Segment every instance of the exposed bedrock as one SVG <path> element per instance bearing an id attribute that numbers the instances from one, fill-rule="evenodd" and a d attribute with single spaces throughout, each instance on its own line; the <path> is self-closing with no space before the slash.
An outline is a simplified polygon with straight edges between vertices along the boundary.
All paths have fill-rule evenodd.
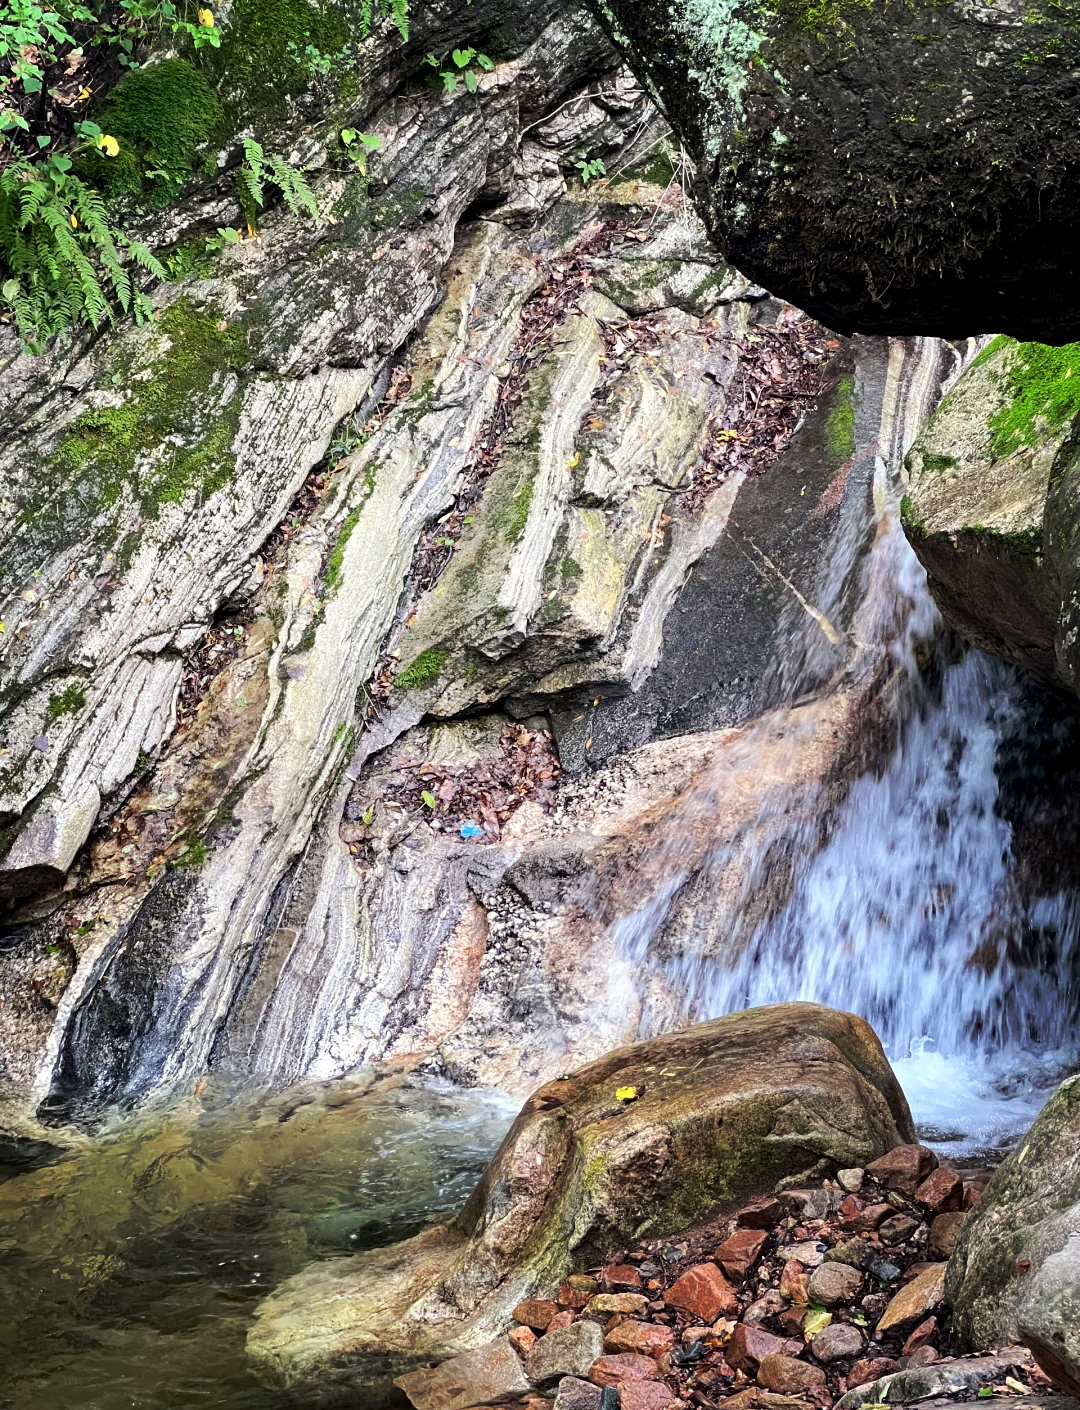
<path id="1" fill-rule="evenodd" d="M 402 1244 L 311 1267 L 286 1282 L 260 1306 L 247 1346 L 259 1378 L 313 1404 L 362 1397 L 372 1408 L 393 1402 L 392 1377 L 488 1342 L 503 1330 L 515 1305 L 526 1297 L 551 1295 L 568 1272 L 601 1262 L 628 1240 L 680 1231 L 788 1176 L 862 1166 L 915 1136 L 907 1103 L 871 1028 L 855 1016 L 804 1003 L 748 1011 L 615 1051 L 590 1066 L 546 1084 L 529 1098 L 468 1204 L 455 1219 Z"/>
<path id="2" fill-rule="evenodd" d="M 1063 1081 L 1024 1138 L 996 1172 L 974 1214 L 965 1223 L 947 1268 L 946 1295 L 953 1308 L 956 1329 L 969 1349 L 1000 1345 L 1018 1337 L 1030 1348 L 1046 1372 L 1064 1391 L 1080 1394 L 1080 1076 Z"/>
<path id="3" fill-rule="evenodd" d="M 902 519 L 909 539 L 927 570 L 931 590 L 946 619 L 979 647 L 1021 666 L 1043 684 L 1072 696 L 1080 687 L 1080 471 L 1074 421 L 1080 408 L 1080 358 L 1075 347 L 1053 348 L 999 337 L 982 350 L 946 397 L 907 456 Z"/>
<path id="4" fill-rule="evenodd" d="M 1060 343 L 1080 335 L 1080 305 L 1073 293 L 1079 239 L 1073 218 L 1080 170 L 1080 131 L 1075 120 L 1080 38 L 1074 9 L 1012 0 L 874 5 L 851 0 L 820 4 L 717 0 L 594 0 L 594 7 L 681 137 L 696 171 L 698 202 L 719 247 L 738 268 L 839 331 L 957 336 L 990 331 Z"/>

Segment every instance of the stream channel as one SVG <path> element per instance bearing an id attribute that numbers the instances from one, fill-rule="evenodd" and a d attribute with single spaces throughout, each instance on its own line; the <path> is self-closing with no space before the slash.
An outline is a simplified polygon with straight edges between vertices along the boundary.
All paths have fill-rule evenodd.
<path id="1" fill-rule="evenodd" d="M 1067 1039 L 1077 1007 L 1078 892 L 1054 871 L 1048 838 L 1068 836 L 1072 761 L 1065 716 L 1003 664 L 941 642 L 917 668 L 914 642 L 934 635 L 936 617 L 920 570 L 894 522 L 886 539 L 889 590 L 912 604 L 900 640 L 910 686 L 891 758 L 853 783 L 824 847 L 806 846 L 786 905 L 755 928 L 734 959 L 655 955 L 650 946 L 678 884 L 677 867 L 649 904 L 616 925 L 624 963 L 661 974 L 666 991 L 680 993 L 689 1020 L 789 999 L 816 1000 L 860 1013 L 876 1027 L 899 1074 L 923 1137 L 959 1163 L 997 1158 L 1031 1122 L 1051 1085 L 1076 1063 Z M 246 1370 L 243 1340 L 255 1302 L 305 1263 L 395 1241 L 463 1202 L 520 1104 L 497 1093 L 454 1090 L 384 1067 L 280 1094 L 211 1082 L 178 1108 L 105 1127 L 75 1155 L 35 1170 L 10 1170 L 0 1186 L 0 1405 L 6 1410 L 269 1410 L 286 1402 L 257 1385 Z M 664 1023 L 645 1007 L 641 1034 Z"/>

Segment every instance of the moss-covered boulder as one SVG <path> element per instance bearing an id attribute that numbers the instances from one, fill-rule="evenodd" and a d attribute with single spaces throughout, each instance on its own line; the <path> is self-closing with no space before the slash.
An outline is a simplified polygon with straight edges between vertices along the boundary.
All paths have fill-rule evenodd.
<path id="1" fill-rule="evenodd" d="M 907 486 L 901 513 L 906 533 L 927 571 L 937 603 L 949 622 L 983 649 L 1019 664 L 1051 687 L 1075 689 L 1080 681 L 1075 580 L 1080 567 L 1077 534 L 1080 523 L 1072 427 L 1080 406 L 1080 344 L 1052 347 L 997 337 L 971 363 L 915 443 L 906 461 Z"/>
<path id="2" fill-rule="evenodd" d="M 1080 1306 L 1080 1077 L 1072 1077 L 1059 1086 L 1024 1139 L 997 1171 L 974 1214 L 966 1220 L 947 1269 L 946 1296 L 953 1308 L 955 1329 L 969 1349 L 998 1345 L 1019 1336 L 1063 1389 L 1080 1392 L 1080 1344 L 1076 1314 Z"/>
<path id="3" fill-rule="evenodd" d="M 262 1304 L 248 1342 L 251 1361 L 260 1380 L 315 1402 L 357 1397 L 373 1409 L 387 1403 L 391 1377 L 489 1342 L 508 1324 L 513 1307 L 525 1297 L 551 1295 L 569 1270 L 594 1265 L 633 1239 L 681 1231 L 790 1175 L 862 1165 L 915 1136 L 906 1101 L 872 1029 L 855 1016 L 804 1003 L 747 1011 L 621 1049 L 538 1090 L 526 1103 L 473 1195 L 456 1219 L 404 1243 L 336 1262 L 316 1264 L 287 1282 Z"/>
<path id="4" fill-rule="evenodd" d="M 1080 175 L 1080 131 L 1075 118 L 1080 46 L 1080 12 L 1073 3 L 952 0 L 673 0 L 591 0 L 618 44 L 661 101 L 697 169 L 699 202 L 720 247 L 740 270 L 840 331 L 957 335 L 988 330 L 1056 342 L 1078 336 L 1080 309 L 1068 279 L 1080 241 L 1073 218 Z"/>

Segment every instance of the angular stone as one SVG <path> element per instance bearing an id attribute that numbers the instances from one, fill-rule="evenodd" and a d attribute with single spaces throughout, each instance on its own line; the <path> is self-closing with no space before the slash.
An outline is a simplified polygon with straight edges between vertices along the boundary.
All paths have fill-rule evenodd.
<path id="1" fill-rule="evenodd" d="M 779 1314 L 785 1309 L 785 1300 L 777 1289 L 770 1288 L 765 1293 L 746 1308 L 742 1316 L 742 1322 L 749 1326 L 759 1326 L 769 1318 Z"/>
<path id="2" fill-rule="evenodd" d="M 620 1387 L 621 1410 L 669 1410 L 669 1406 L 674 1410 L 681 1405 L 665 1383 L 652 1381 L 629 1382 Z"/>
<path id="3" fill-rule="evenodd" d="M 786 1207 L 800 1222 L 825 1219 L 839 1207 L 843 1199 L 843 1194 L 837 1190 L 822 1188 L 803 1189 L 795 1188 L 784 1192 L 780 1197 Z"/>
<path id="4" fill-rule="evenodd" d="M 561 1285 L 556 1296 L 556 1301 L 560 1308 L 571 1308 L 577 1310 L 586 1306 L 592 1296 L 598 1292 L 598 1284 L 595 1279 L 574 1276 Z"/>
<path id="5" fill-rule="evenodd" d="M 560 1310 L 554 1301 L 534 1299 L 528 1299 L 518 1304 L 513 1310 L 512 1317 L 518 1323 L 539 1332 L 546 1331 L 552 1320 Z"/>
<path id="6" fill-rule="evenodd" d="M 864 1343 L 863 1338 L 857 1327 L 846 1323 L 833 1323 L 815 1336 L 811 1342 L 811 1350 L 818 1360 L 826 1363 L 843 1358 L 857 1356 L 862 1351 Z"/>
<path id="7" fill-rule="evenodd" d="M 641 1287 L 641 1277 L 637 1268 L 628 1264 L 613 1264 L 604 1268 L 601 1277 L 601 1281 L 606 1289 L 618 1291 L 635 1291 Z"/>
<path id="8" fill-rule="evenodd" d="M 915 1195 L 915 1199 L 927 1207 L 931 1213 L 938 1214 L 962 1209 L 964 1205 L 964 1183 L 959 1175 L 948 1166 L 941 1165 L 919 1186 Z"/>
<path id="9" fill-rule="evenodd" d="M 516 1351 L 524 1357 L 537 1340 L 536 1332 L 526 1325 L 519 1325 L 512 1328 L 508 1333 L 509 1341 Z"/>
<path id="10" fill-rule="evenodd" d="M 799 1262 L 806 1268 L 813 1268 L 819 1266 L 825 1259 L 829 1247 L 825 1244 L 816 1240 L 807 1240 L 784 1246 L 777 1249 L 777 1256 L 786 1261 L 794 1260 Z"/>
<path id="11" fill-rule="evenodd" d="M 814 1271 L 809 1280 L 809 1298 L 811 1302 L 820 1302 L 823 1306 L 832 1307 L 851 1302 L 859 1295 L 863 1285 L 863 1275 L 856 1269 L 845 1263 L 837 1262 L 826 1262 Z"/>
<path id="12" fill-rule="evenodd" d="M 857 1193 L 862 1187 L 866 1172 L 860 1168 L 854 1168 L 838 1171 L 837 1180 L 842 1189 L 850 1193 Z"/>
<path id="13" fill-rule="evenodd" d="M 901 1328 L 924 1318 L 942 1303 L 944 1296 L 945 1264 L 937 1264 L 926 1267 L 910 1282 L 900 1289 L 890 1302 L 876 1329 L 878 1336 L 894 1328 Z"/>
<path id="14" fill-rule="evenodd" d="M 940 1359 L 938 1351 L 934 1347 L 928 1345 L 917 1348 L 907 1359 L 907 1370 L 915 1369 L 932 1364 Z"/>
<path id="15" fill-rule="evenodd" d="M 771 1354 L 763 1357 L 758 1365 L 757 1376 L 758 1385 L 784 1395 L 804 1395 L 811 1387 L 826 1385 L 826 1375 L 820 1368 L 786 1355 Z"/>
<path id="16" fill-rule="evenodd" d="M 900 1145 L 866 1166 L 866 1173 L 880 1184 L 913 1197 L 917 1189 L 937 1167 L 938 1159 L 935 1153 L 928 1148 L 917 1144 Z"/>
<path id="17" fill-rule="evenodd" d="M 596 1360 L 588 1373 L 588 1379 L 599 1387 L 616 1386 L 639 1381 L 659 1379 L 661 1374 L 655 1360 L 649 1357 L 633 1353 L 605 1354 Z"/>
<path id="18" fill-rule="evenodd" d="M 736 1231 L 716 1249 L 714 1257 L 729 1277 L 743 1277 L 756 1263 L 769 1236 L 766 1231 L 743 1228 Z"/>
<path id="19" fill-rule="evenodd" d="M 937 1215 L 931 1225 L 928 1245 L 931 1250 L 946 1258 L 950 1256 L 956 1244 L 967 1215 L 962 1210 Z"/>
<path id="20" fill-rule="evenodd" d="M 905 1405 L 939 1396 L 946 1397 L 961 1393 L 969 1398 L 981 1388 L 1004 1380 L 1006 1375 L 1015 1374 L 1022 1366 L 1028 1354 L 1023 1348 L 1017 1348 L 1016 1353 L 959 1360 L 939 1361 L 929 1366 L 897 1371 L 849 1390 L 836 1404 L 835 1410 L 860 1410 L 864 1406 L 882 1404 Z M 1054 1410 L 1072 1410 L 1072 1405 L 1058 1405 Z M 936 1403 L 944 1410 L 949 1401 L 943 1400 Z"/>
<path id="21" fill-rule="evenodd" d="M 848 1388 L 852 1389 L 875 1381 L 895 1371 L 897 1363 L 893 1358 L 885 1357 L 877 1357 L 869 1359 L 857 1361 L 852 1367 L 848 1374 L 847 1379 Z"/>
<path id="22" fill-rule="evenodd" d="M 840 1242 L 833 1246 L 826 1255 L 826 1261 L 832 1261 L 846 1263 L 853 1267 L 862 1267 L 873 1246 L 865 1239 L 857 1237 Z"/>
<path id="23" fill-rule="evenodd" d="M 931 1316 L 918 1325 L 905 1341 L 902 1350 L 902 1355 L 909 1355 L 921 1347 L 929 1344 L 937 1338 L 938 1325 L 936 1317 Z"/>
<path id="24" fill-rule="evenodd" d="M 786 1309 L 779 1314 L 778 1320 L 786 1337 L 793 1338 L 802 1336 L 804 1324 L 810 1310 L 806 1305 L 798 1305 Z"/>
<path id="25" fill-rule="evenodd" d="M 635 1320 L 627 1320 L 615 1327 L 604 1337 L 602 1350 L 609 1354 L 631 1353 L 645 1356 L 658 1357 L 672 1348 L 675 1336 L 669 1327 Z"/>
<path id="26" fill-rule="evenodd" d="M 744 1321 L 738 1325 L 725 1350 L 725 1357 L 729 1365 L 750 1377 L 754 1377 L 762 1359 L 771 1355 L 798 1357 L 802 1349 L 802 1342 L 780 1338 L 758 1327 L 747 1325 Z"/>
<path id="27" fill-rule="evenodd" d="M 602 1392 L 599 1386 L 572 1376 L 567 1376 L 560 1382 L 554 1405 L 553 1410 L 599 1410 Z"/>
<path id="28" fill-rule="evenodd" d="M 809 1300 L 809 1287 L 810 1279 L 802 1264 L 795 1260 L 789 1260 L 784 1264 L 779 1285 L 780 1296 L 797 1305 L 806 1305 Z"/>
<path id="29" fill-rule="evenodd" d="M 907 1240 L 918 1229 L 920 1221 L 907 1214 L 898 1213 L 883 1221 L 877 1231 L 882 1242 L 888 1245 L 898 1244 Z"/>
<path id="30" fill-rule="evenodd" d="M 804 1398 L 779 1395 L 756 1386 L 752 1386 L 723 1400 L 724 1410 L 809 1410 L 808 1402 Z"/>
<path id="31" fill-rule="evenodd" d="M 585 1304 L 585 1309 L 588 1314 L 609 1316 L 613 1314 L 621 1314 L 629 1316 L 640 1316 L 648 1306 L 648 1300 L 643 1294 L 629 1293 L 602 1293 L 594 1296 Z"/>
<path id="32" fill-rule="evenodd" d="M 1061 1250 L 1047 1257 L 1032 1279 L 1019 1308 L 1018 1324 L 1020 1333 L 1042 1368 L 1055 1384 L 1072 1395 L 1080 1397 L 1080 1233 L 1070 1236 Z"/>
<path id="33" fill-rule="evenodd" d="M 497 1404 L 521 1397 L 532 1389 L 517 1355 L 507 1337 L 503 1336 L 484 1347 L 465 1352 L 433 1368 L 416 1371 L 397 1378 L 394 1382 L 407 1396 L 416 1410 L 465 1410 L 484 1404 Z"/>
<path id="34" fill-rule="evenodd" d="M 783 1217 L 784 1208 L 779 1199 L 774 1196 L 768 1196 L 757 1199 L 738 1211 L 736 1217 L 738 1225 L 748 1228 L 759 1229 L 771 1229 Z"/>
<path id="35" fill-rule="evenodd" d="M 554 1316 L 549 1324 L 545 1335 L 549 1335 L 554 1331 L 566 1328 L 574 1324 L 575 1318 L 574 1310 L 569 1309 L 562 1309 Z"/>
<path id="36" fill-rule="evenodd" d="M 842 1227 L 855 1233 L 874 1232 L 889 1218 L 894 1214 L 893 1207 L 886 1203 L 877 1203 L 866 1206 L 841 1219 Z"/>
<path id="37" fill-rule="evenodd" d="M 665 1295 L 667 1304 L 681 1309 L 697 1320 L 710 1323 L 722 1314 L 727 1315 L 738 1312 L 740 1307 L 737 1295 L 721 1271 L 712 1263 L 705 1263 L 693 1266 L 678 1279 Z"/>
<path id="38" fill-rule="evenodd" d="M 604 1336 L 599 1324 L 585 1318 L 569 1326 L 550 1331 L 533 1346 L 526 1359 L 525 1370 L 531 1380 L 539 1384 L 567 1375 L 587 1377 L 592 1366 L 604 1352 Z"/>

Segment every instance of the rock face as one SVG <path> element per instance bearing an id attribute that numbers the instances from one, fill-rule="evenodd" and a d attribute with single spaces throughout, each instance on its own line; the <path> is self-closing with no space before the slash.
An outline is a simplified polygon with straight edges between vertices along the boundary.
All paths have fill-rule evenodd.
<path id="1" fill-rule="evenodd" d="M 784 1005 L 738 1014 L 614 1052 L 591 1066 L 542 1088 L 528 1101 L 474 1194 L 459 1217 L 404 1244 L 309 1269 L 281 1286 L 260 1308 L 248 1345 L 254 1371 L 267 1383 L 314 1400 L 363 1393 L 374 1406 L 385 1389 L 388 1366 L 396 1374 L 486 1343 L 509 1325 L 514 1306 L 526 1297 L 551 1296 L 573 1265 L 595 1264 L 631 1237 L 679 1231 L 746 1195 L 771 1189 L 778 1179 L 811 1167 L 863 1165 L 913 1136 L 907 1105 L 872 1030 L 858 1018 L 809 1005 Z"/>
<path id="2" fill-rule="evenodd" d="M 1079 563 L 1074 545 L 1078 487 L 1074 484 L 1072 426 L 1080 401 L 1073 375 L 1080 375 L 1080 359 L 1075 348 L 1050 348 L 999 337 L 981 352 L 946 398 L 908 455 L 903 520 L 908 537 L 928 572 L 932 591 L 946 618 L 983 649 L 1011 660 L 1054 688 L 1076 690 L 1080 681 L 1076 579 Z"/>
<path id="3" fill-rule="evenodd" d="M 1019 1335 L 1031 1348 L 1042 1366 L 1061 1386 L 1074 1392 L 1080 1387 L 1080 1351 L 1076 1339 L 1076 1311 L 1080 1288 L 1080 1261 L 1076 1250 L 1080 1237 L 1080 1077 L 1070 1078 L 1057 1089 L 1020 1145 L 998 1169 L 973 1214 L 967 1219 L 948 1264 L 946 1296 L 953 1309 L 955 1329 L 970 1348 L 999 1345 Z"/>
<path id="4" fill-rule="evenodd" d="M 721 249 L 738 268 L 840 331 L 963 335 L 994 330 L 1058 343 L 1077 337 L 1080 310 L 1072 298 L 1045 299 L 1044 279 L 1067 280 L 1079 253 L 1072 218 L 1080 139 L 1072 116 L 1080 42 L 1073 21 L 1047 7 L 1031 10 L 1020 3 L 935 5 L 926 0 L 896 10 L 844 0 L 822 7 L 700 0 L 668 5 L 656 0 L 595 0 L 595 8 L 684 141 L 696 169 L 700 206 Z M 1031 114 L 1030 126 L 1014 123 L 1018 104 Z"/>

